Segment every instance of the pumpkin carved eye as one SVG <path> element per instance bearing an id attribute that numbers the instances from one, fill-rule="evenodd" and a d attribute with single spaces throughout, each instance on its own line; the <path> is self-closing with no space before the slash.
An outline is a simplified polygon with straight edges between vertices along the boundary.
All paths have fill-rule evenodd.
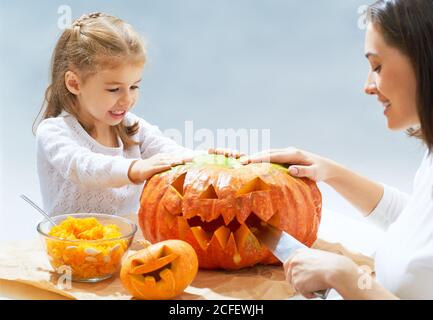
<path id="1" fill-rule="evenodd" d="M 171 185 L 178 193 L 182 198 L 184 194 L 184 184 L 186 173 L 183 173 L 172 182 Z"/>
<path id="2" fill-rule="evenodd" d="M 218 197 L 215 190 L 213 185 L 211 184 L 199 197 L 199 199 L 218 199 Z"/>
<path id="3" fill-rule="evenodd" d="M 190 243 L 197 253 L 200 267 L 208 269 L 222 268 L 227 269 L 237 269 L 261 263 L 277 263 L 276 259 L 259 241 L 254 234 L 259 223 L 266 223 L 289 233 L 309 247 L 316 241 L 321 212 L 321 194 L 315 183 L 311 180 L 294 178 L 287 173 L 287 169 L 279 165 L 262 163 L 242 166 L 233 159 L 225 160 L 223 156 L 210 156 L 204 161 L 176 169 L 153 177 L 143 190 L 139 214 L 139 222 L 145 238 L 153 242 L 169 239 L 180 239 Z"/>
<path id="4" fill-rule="evenodd" d="M 236 195 L 239 196 L 251 193 L 253 192 L 266 191 L 271 189 L 271 187 L 260 178 L 258 177 L 248 182 L 244 185 L 237 191 Z"/>

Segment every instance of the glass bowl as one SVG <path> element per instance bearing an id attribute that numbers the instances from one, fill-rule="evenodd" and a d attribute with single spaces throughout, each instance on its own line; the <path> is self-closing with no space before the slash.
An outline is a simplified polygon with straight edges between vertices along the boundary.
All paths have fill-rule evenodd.
<path id="1" fill-rule="evenodd" d="M 57 273 L 64 275 L 70 275 L 72 281 L 81 282 L 98 282 L 109 278 L 119 270 L 123 258 L 130 246 L 137 230 L 137 225 L 128 219 L 113 215 L 90 213 L 79 213 L 75 214 L 68 214 L 51 217 L 57 225 L 69 217 L 78 218 L 96 218 L 103 226 L 115 224 L 120 230 L 122 236 L 117 238 L 96 240 L 87 240 L 83 239 L 73 240 L 63 239 L 48 234 L 53 226 L 47 219 L 38 224 L 37 229 L 43 240 L 46 252 L 50 262 Z"/>

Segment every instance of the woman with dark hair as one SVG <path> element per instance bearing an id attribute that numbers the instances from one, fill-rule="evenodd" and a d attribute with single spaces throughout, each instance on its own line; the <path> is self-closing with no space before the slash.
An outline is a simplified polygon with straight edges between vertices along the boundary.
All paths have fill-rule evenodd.
<path id="1" fill-rule="evenodd" d="M 433 299 L 433 94 L 433 0 L 380 0 L 369 7 L 365 43 L 365 54 L 371 66 L 365 88 L 367 94 L 376 96 L 383 107 L 389 130 L 406 130 L 412 136 L 420 138 L 426 146 L 427 151 L 414 180 L 413 194 L 409 195 L 388 186 L 374 182 L 353 172 L 333 161 L 308 152 L 291 148 L 267 151 L 251 157 L 250 162 L 270 161 L 290 164 L 289 171 L 292 175 L 325 182 L 331 186 L 365 215 L 366 219 L 386 229 L 384 240 L 378 246 L 375 256 L 376 279 L 369 284 L 362 281 L 363 274 L 352 261 L 342 256 L 312 249 L 297 250 L 284 265 L 287 278 L 301 294 L 308 298 L 313 298 L 312 292 L 333 287 L 344 299 Z"/>

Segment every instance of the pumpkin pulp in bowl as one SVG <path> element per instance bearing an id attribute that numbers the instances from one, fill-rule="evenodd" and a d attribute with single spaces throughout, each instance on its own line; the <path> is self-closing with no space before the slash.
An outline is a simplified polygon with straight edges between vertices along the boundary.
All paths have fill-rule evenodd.
<path id="1" fill-rule="evenodd" d="M 112 215 L 98 214 L 73 214 L 51 217 L 58 225 L 53 227 L 50 222 L 44 221 L 39 224 L 37 229 L 43 238 L 47 254 L 51 264 L 56 271 L 61 274 L 69 273 L 73 281 L 82 282 L 97 282 L 106 279 L 110 277 L 119 270 L 122 259 L 129 247 L 136 231 L 137 227 L 134 223 L 124 218 Z"/>

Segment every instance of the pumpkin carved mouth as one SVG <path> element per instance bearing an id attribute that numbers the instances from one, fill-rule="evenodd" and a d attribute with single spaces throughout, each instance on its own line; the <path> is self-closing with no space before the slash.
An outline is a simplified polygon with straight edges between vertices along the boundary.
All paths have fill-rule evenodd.
<path id="1" fill-rule="evenodd" d="M 262 223 L 272 223 L 275 227 L 279 228 L 278 222 L 279 216 L 271 210 L 263 210 L 260 204 L 251 207 L 259 207 L 260 216 L 251 211 L 250 212 L 237 208 L 230 208 L 228 199 L 218 195 L 213 184 L 211 184 L 200 194 L 196 197 L 191 197 L 185 196 L 185 183 L 186 173 L 179 176 L 170 186 L 175 193 L 176 202 L 171 196 L 161 201 L 169 212 L 184 218 L 179 224 L 186 227 L 187 225 L 198 243 L 203 250 L 207 249 L 212 241 L 217 241 L 224 250 L 231 236 L 234 240 L 234 247 L 236 257 L 240 247 L 243 245 L 247 238 L 252 238 L 248 241 L 255 241 L 257 245 L 261 245 L 254 235 L 257 226 Z M 240 187 L 234 195 L 234 204 L 245 209 L 244 203 L 252 198 L 259 200 L 262 198 L 270 198 L 271 186 L 257 176 Z M 177 207 L 172 205 L 177 203 Z M 185 232 L 180 231 L 181 234 Z"/>
<path id="2" fill-rule="evenodd" d="M 221 159 L 221 156 L 210 156 L 204 161 L 177 167 L 167 172 L 155 176 L 147 182 L 142 192 L 139 219 L 141 228 L 145 237 L 152 242 L 173 238 L 184 240 L 191 244 L 196 250 L 201 268 L 214 269 L 214 268 L 237 269 L 261 263 L 277 263 L 277 259 L 269 251 L 254 235 L 257 225 L 265 223 L 287 232 L 308 246 L 315 241 L 320 220 L 321 204 L 321 195 L 315 183 L 311 180 L 294 178 L 287 173 L 287 169 L 281 166 L 264 163 L 242 166 L 234 159 Z"/>
<path id="3" fill-rule="evenodd" d="M 227 225 L 221 215 L 215 220 L 208 222 L 202 221 L 202 219 L 198 216 L 186 220 L 188 224 L 191 229 L 192 229 L 194 234 L 197 238 L 197 240 L 207 239 L 210 239 L 212 234 L 217 236 L 222 234 L 226 234 L 226 235 L 231 233 L 235 234 L 245 228 L 254 234 L 261 223 L 265 222 L 259 218 L 252 212 L 242 224 L 236 219 L 231 220 Z M 208 246 L 207 242 L 204 246 Z"/>
<path id="4" fill-rule="evenodd" d="M 142 277 L 149 283 L 154 283 L 159 281 L 163 279 L 165 280 L 170 278 L 171 276 L 172 263 L 178 258 L 178 254 L 168 252 L 169 249 L 164 245 L 152 260 L 151 264 L 143 257 L 132 260 L 131 265 L 131 270 L 129 273 L 133 275 L 138 275 Z"/>
<path id="5" fill-rule="evenodd" d="M 201 227 L 202 230 L 209 234 L 213 234 L 215 232 L 221 227 L 223 226 L 228 229 L 232 232 L 236 232 L 242 224 L 234 218 L 227 226 L 222 216 L 220 216 L 215 220 L 208 222 L 203 222 L 200 217 L 197 216 L 193 218 L 187 219 L 188 225 L 192 228 L 197 227 Z M 254 228 L 259 226 L 263 221 L 259 218 L 253 213 L 251 213 L 243 224 L 251 230 L 254 230 Z"/>
<path id="6" fill-rule="evenodd" d="M 274 220 L 278 220 L 278 215 L 274 214 L 270 215 L 261 210 L 261 217 L 254 213 L 234 208 L 230 209 L 227 205 L 228 203 L 227 199 L 218 197 L 215 188 L 211 183 L 198 197 L 185 197 L 184 192 L 185 174 L 173 182 L 170 187 L 176 189 L 176 193 L 177 201 L 170 200 L 168 204 L 163 198 L 162 203 L 166 205 L 167 210 L 175 213 L 180 220 L 179 225 L 184 227 L 179 230 L 180 234 L 184 234 L 189 229 L 197 242 L 203 250 L 207 250 L 211 243 L 217 241 L 221 248 L 225 249 L 230 238 L 234 239 L 233 248 L 235 253 L 234 260 L 238 255 L 239 249 L 249 237 L 251 243 L 255 238 L 256 246 L 261 246 L 254 235 L 256 228 L 259 224 L 268 222 L 269 218 L 275 215 Z M 264 196 L 269 196 L 271 187 L 259 178 L 255 178 L 247 183 L 236 192 L 235 197 L 236 203 L 242 206 L 243 198 L 259 197 L 261 193 Z M 181 202 L 178 207 L 170 206 L 177 202 Z"/>
<path id="7" fill-rule="evenodd" d="M 163 279 L 166 271 L 164 270 L 171 270 L 171 263 L 160 268 L 150 272 L 141 274 L 140 276 L 141 276 L 145 279 L 148 277 L 152 278 L 157 282 Z"/>

